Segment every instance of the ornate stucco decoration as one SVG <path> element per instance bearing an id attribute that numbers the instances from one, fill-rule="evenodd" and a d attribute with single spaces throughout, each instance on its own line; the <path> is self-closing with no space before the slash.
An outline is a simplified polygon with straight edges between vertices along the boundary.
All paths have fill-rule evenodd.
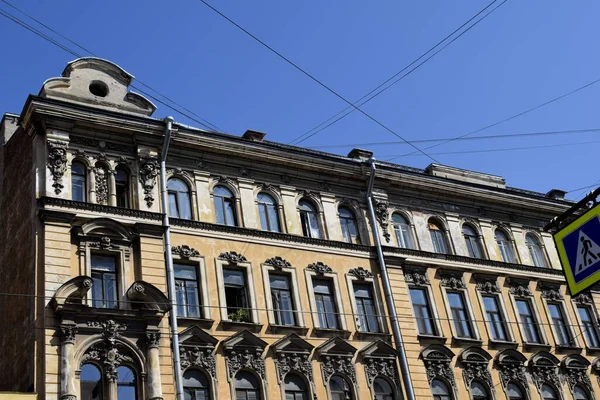
<path id="1" fill-rule="evenodd" d="M 216 181 L 216 182 L 228 185 L 233 188 L 237 187 L 236 186 L 236 183 L 231 179 L 227 177 L 223 176 L 219 176 L 213 179 Z"/>
<path id="2" fill-rule="evenodd" d="M 304 376 L 311 385 L 314 385 L 314 380 L 312 364 L 310 354 L 314 347 L 296 334 L 292 333 L 274 343 L 271 347 L 275 356 L 275 364 L 279 383 L 282 384 L 287 373 L 291 372 L 295 372 Z"/>
<path id="3" fill-rule="evenodd" d="M 349 270 L 348 274 L 349 274 L 355 277 L 359 280 L 363 281 L 370 278 L 373 278 L 373 273 L 367 270 L 362 267 L 357 267 Z"/>
<path id="4" fill-rule="evenodd" d="M 580 293 L 573 297 L 572 298 L 573 301 L 577 304 L 585 304 L 589 305 L 593 304 L 593 300 L 591 295 L 589 292 L 585 291 Z"/>
<path id="5" fill-rule="evenodd" d="M 214 355 L 214 349 L 218 342 L 218 340 L 198 327 L 193 326 L 181 332 L 179 337 L 180 341 L 181 368 L 184 370 L 191 367 L 205 370 L 213 379 L 217 379 L 216 370 L 216 359 Z"/>
<path id="6" fill-rule="evenodd" d="M 429 279 L 427 275 L 426 270 L 406 270 L 405 268 L 404 276 L 407 283 L 420 286 L 427 285 L 430 283 Z"/>
<path id="7" fill-rule="evenodd" d="M 146 202 L 148 208 L 152 207 L 154 201 L 153 190 L 156 183 L 156 178 L 159 172 L 159 167 L 157 159 L 149 157 L 140 158 L 139 175 L 140 182 L 144 190 L 144 199 Z"/>
<path id="8" fill-rule="evenodd" d="M 499 371 L 502 384 L 505 390 L 509 382 L 514 381 L 518 382 L 526 390 L 528 390 L 528 385 L 526 371 L 524 364 L 526 358 L 516 350 L 509 349 L 501 352 L 496 355 L 496 362 L 495 360 L 496 367 Z"/>
<path id="9" fill-rule="evenodd" d="M 49 141 L 47 142 L 48 152 L 48 158 L 46 164 L 52 175 L 53 183 L 52 185 L 56 194 L 59 195 L 64 187 L 62 180 L 67 167 L 67 151 L 68 143 L 61 141 Z"/>
<path id="10" fill-rule="evenodd" d="M 590 378 L 587 372 L 590 362 L 580 355 L 572 355 L 564 358 L 561 364 L 560 371 L 572 393 L 574 390 L 575 386 L 580 385 L 586 388 L 590 393 L 594 393 L 594 392 Z"/>
<path id="11" fill-rule="evenodd" d="M 452 290 L 456 290 L 465 289 L 466 286 L 460 274 L 448 273 L 441 273 L 441 285 L 446 287 Z"/>
<path id="12" fill-rule="evenodd" d="M 124 364 L 133 364 L 134 360 L 128 353 L 124 346 L 118 343 L 116 339 L 120 336 L 120 332 L 126 329 L 126 325 L 118 323 L 112 320 L 106 321 L 88 321 L 88 326 L 99 327 L 103 328 L 103 336 L 104 340 L 93 345 L 88 349 L 81 359 L 80 366 L 90 361 L 94 361 L 102 365 L 107 380 L 114 383 L 117 379 L 117 368 Z"/>
<path id="13" fill-rule="evenodd" d="M 331 273 L 333 272 L 331 268 L 319 260 L 318 262 L 307 265 L 307 269 L 313 271 L 318 275 L 323 275 L 327 273 Z"/>
<path id="14" fill-rule="evenodd" d="M 473 380 L 480 380 L 486 383 L 490 389 L 493 385 L 491 374 L 488 368 L 488 363 L 491 357 L 488 353 L 481 349 L 477 348 L 470 348 L 463 351 L 459 358 L 463 369 L 463 377 L 466 387 L 470 387 Z"/>
<path id="15" fill-rule="evenodd" d="M 268 183 L 263 183 L 259 185 L 258 184 L 257 188 L 259 192 L 261 191 L 265 191 L 273 193 L 277 193 L 277 188 L 272 185 Z"/>
<path id="16" fill-rule="evenodd" d="M 476 285 L 476 289 L 483 293 L 490 294 L 497 293 L 501 292 L 497 284 L 497 278 L 489 276 L 483 276 L 475 275 Z"/>
<path id="17" fill-rule="evenodd" d="M 160 331 L 147 331 L 146 334 L 146 345 L 150 348 L 158 348 L 159 346 L 161 336 Z"/>
<path id="18" fill-rule="evenodd" d="M 59 336 L 61 340 L 61 343 L 70 343 L 74 345 L 77 332 L 78 331 L 76 326 L 75 325 L 67 324 L 61 324 L 60 327 Z"/>
<path id="19" fill-rule="evenodd" d="M 280 270 L 286 268 L 292 268 L 292 265 L 286 260 L 279 256 L 278 256 L 264 260 L 264 264 L 269 265 L 275 268 Z"/>
<path id="20" fill-rule="evenodd" d="M 321 363 L 321 369 L 324 381 L 324 382 L 328 383 L 332 375 L 337 374 L 342 374 L 356 384 L 356 375 L 355 364 L 352 359 L 357 349 L 338 337 L 334 337 L 321 344 L 317 349 Z"/>
<path id="21" fill-rule="evenodd" d="M 191 257 L 196 257 L 200 256 L 200 253 L 195 249 L 187 245 L 182 245 L 178 246 L 173 246 L 171 249 L 172 254 L 175 254 L 181 257 L 181 258 L 188 259 Z"/>
<path id="22" fill-rule="evenodd" d="M 238 371 L 242 369 L 248 369 L 253 371 L 264 380 L 266 379 L 265 366 L 265 362 L 261 355 L 268 344 L 247 330 L 245 330 L 235 334 L 223 342 L 223 347 L 229 380 L 233 379 Z"/>
<path id="23" fill-rule="evenodd" d="M 532 291 L 529 288 L 529 281 L 527 280 L 510 278 L 509 283 L 510 286 L 509 293 L 516 297 L 532 297 L 533 295 Z"/>
<path id="24" fill-rule="evenodd" d="M 446 381 L 456 390 L 456 384 L 453 371 L 450 365 L 454 355 L 450 350 L 443 346 L 439 345 L 430 345 L 421 352 L 421 357 L 424 363 L 429 384 L 435 379 L 439 377 L 443 378 Z"/>
<path id="25" fill-rule="evenodd" d="M 106 250 L 114 247 L 116 247 L 112 245 L 111 237 L 110 239 L 108 236 L 102 236 L 98 242 L 91 242 L 89 245 L 90 247 L 99 248 L 103 250 Z"/>
<path id="26" fill-rule="evenodd" d="M 360 353 L 363 357 L 366 375 L 369 386 L 372 387 L 375 379 L 379 376 L 383 376 L 393 383 L 399 389 L 400 385 L 396 359 L 396 350 L 381 340 L 377 340 L 363 348 Z"/>
<path id="27" fill-rule="evenodd" d="M 387 242 L 390 242 L 391 236 L 388 230 L 389 222 L 389 202 L 383 200 L 373 199 L 373 205 L 375 210 L 376 217 L 382 229 L 385 238 Z"/>
<path id="28" fill-rule="evenodd" d="M 544 383 L 551 383 L 555 388 L 560 388 L 561 383 L 558 371 L 558 360 L 552 355 L 548 353 L 547 356 L 539 353 L 530 360 L 529 365 L 531 376 L 539 391 Z"/>
<path id="29" fill-rule="evenodd" d="M 557 290 L 551 288 L 547 288 L 542 290 L 542 297 L 550 301 L 560 301 L 564 299 L 563 295 Z"/>
<path id="30" fill-rule="evenodd" d="M 230 251 L 230 252 L 221 253 L 218 258 L 226 261 L 230 264 L 232 265 L 236 265 L 243 262 L 247 262 L 247 260 L 245 256 L 234 251 Z"/>

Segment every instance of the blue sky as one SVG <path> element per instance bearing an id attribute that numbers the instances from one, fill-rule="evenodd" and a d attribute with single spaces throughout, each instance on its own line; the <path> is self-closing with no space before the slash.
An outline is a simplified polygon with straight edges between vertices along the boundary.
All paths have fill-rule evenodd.
<path id="1" fill-rule="evenodd" d="M 151 1 L 12 0 L 13 4 L 102 57 L 119 64 L 136 77 L 231 134 L 241 134 L 247 129 L 265 131 L 269 140 L 288 143 L 347 106 L 343 102 L 248 37 L 197 0 Z M 369 114 L 409 140 L 460 136 L 525 110 L 600 78 L 600 59 L 595 41 L 600 35 L 600 3 L 591 1 L 508 0 L 503 6 L 416 71 L 363 107 Z M 405 66 L 488 4 L 492 0 L 355 1 L 234 1 L 214 0 L 210 3 L 348 99 L 354 101 Z M 598 132 L 448 143 L 427 151 L 434 153 L 537 146 L 551 147 L 504 152 L 432 155 L 442 164 L 504 176 L 508 185 L 544 192 L 554 188 L 571 190 L 600 181 L 596 162 L 600 139 Z M 0 18 L 0 32 L 4 53 L 0 71 L 4 77 L 0 98 L 0 111 L 19 112 L 28 94 L 38 92 L 44 79 L 59 75 L 72 56 L 4 18 Z M 488 135 L 600 128 L 599 83 L 533 112 L 477 134 Z M 300 145 L 310 147 L 399 140 L 356 111 Z M 360 146 L 373 150 L 378 160 L 411 152 L 407 145 Z M 423 168 L 432 162 L 428 157 L 414 155 L 395 158 L 397 163 Z M 178 122 L 197 124 L 161 106 L 155 114 L 156 118 L 173 114 Z M 346 155 L 351 147 L 335 147 L 326 150 Z M 0 8 L 25 18 L 1 1 Z M 568 194 L 573 200 L 582 196 L 587 190 Z"/>

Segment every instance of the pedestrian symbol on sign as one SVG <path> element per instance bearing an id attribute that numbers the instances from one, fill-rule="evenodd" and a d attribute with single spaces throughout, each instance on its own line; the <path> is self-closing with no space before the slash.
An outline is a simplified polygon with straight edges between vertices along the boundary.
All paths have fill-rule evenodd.
<path id="1" fill-rule="evenodd" d="M 576 264 L 576 271 L 577 275 L 600 260 L 600 246 L 593 241 L 581 230 L 579 232 L 579 242 L 577 259 Z"/>

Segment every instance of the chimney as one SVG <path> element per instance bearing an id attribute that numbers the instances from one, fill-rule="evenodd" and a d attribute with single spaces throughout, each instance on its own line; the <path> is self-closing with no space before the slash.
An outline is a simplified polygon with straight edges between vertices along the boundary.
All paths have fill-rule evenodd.
<path id="1" fill-rule="evenodd" d="M 262 142 L 264 138 L 267 134 L 262 132 L 252 130 L 248 130 L 241 136 L 244 138 L 253 141 L 258 142 Z"/>
<path id="2" fill-rule="evenodd" d="M 373 156 L 373 152 L 367 150 L 355 148 L 348 153 L 347 157 L 358 160 L 365 161 L 369 159 Z"/>
<path id="3" fill-rule="evenodd" d="M 555 200 L 564 200 L 567 193 L 568 192 L 558 189 L 552 189 L 545 195 L 548 197 Z"/>

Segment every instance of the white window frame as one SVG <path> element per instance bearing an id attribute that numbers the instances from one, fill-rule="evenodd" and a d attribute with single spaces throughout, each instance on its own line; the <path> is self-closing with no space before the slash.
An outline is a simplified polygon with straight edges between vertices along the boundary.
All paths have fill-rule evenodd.
<path id="1" fill-rule="evenodd" d="M 260 324 L 257 307 L 257 303 L 255 289 L 255 285 L 252 266 L 250 262 L 246 261 L 235 264 L 230 263 L 226 260 L 216 258 L 215 262 L 220 311 L 221 320 L 231 322 L 228 317 L 225 293 L 225 287 L 223 275 L 223 268 L 239 269 L 244 271 L 246 275 L 247 292 L 249 297 L 249 305 L 251 309 L 250 315 L 252 324 Z"/>
<path id="2" fill-rule="evenodd" d="M 312 320 L 314 329 L 329 330 L 328 328 L 324 328 L 319 325 L 319 320 L 313 288 L 313 278 L 321 279 L 323 278 L 331 280 L 333 284 L 333 293 L 338 314 L 338 320 L 340 324 L 339 330 L 347 331 L 348 329 L 346 317 L 341 299 L 341 292 L 338 280 L 337 273 L 333 272 L 327 273 L 320 275 L 313 271 L 305 268 L 305 276 L 307 284 L 307 287 L 311 309 Z"/>
<path id="3" fill-rule="evenodd" d="M 393 209 L 390 213 L 390 223 L 395 242 L 395 247 L 402 248 L 399 245 L 394 223 L 393 219 L 393 215 L 397 214 L 406 219 L 410 230 L 411 239 L 413 240 L 414 250 L 421 250 L 421 246 L 418 237 L 415 225 L 411 215 L 408 211 L 401 209 Z"/>
<path id="4" fill-rule="evenodd" d="M 271 296 L 270 277 L 271 273 L 286 275 L 289 277 L 291 286 L 293 302 L 294 302 L 294 313 L 296 317 L 296 325 L 290 326 L 290 328 L 299 327 L 305 327 L 305 323 L 300 300 L 300 293 L 298 285 L 298 279 L 296 270 L 292 267 L 279 269 L 272 266 L 273 265 L 263 263 L 261 266 L 265 292 L 265 299 L 267 307 L 268 320 L 270 325 L 279 326 L 276 322 L 274 311 L 274 307 Z"/>
<path id="5" fill-rule="evenodd" d="M 516 323 L 518 327 L 521 337 L 521 341 L 524 345 L 529 346 L 548 346 L 549 344 L 545 331 L 541 323 L 541 317 L 537 306 L 536 305 L 534 296 L 530 294 L 523 296 L 516 296 L 512 293 L 508 292 L 510 297 L 514 313 L 517 320 Z M 523 325 L 520 319 L 519 314 L 518 308 L 516 302 L 518 300 L 527 300 L 529 303 L 532 312 L 536 320 L 537 327 L 538 333 L 540 337 L 540 343 L 529 342 L 526 340 L 526 336 Z M 530 288 L 527 286 L 528 290 Z"/>
<path id="6" fill-rule="evenodd" d="M 185 258 L 173 253 L 172 255 L 174 264 L 179 264 L 184 265 L 195 266 L 199 275 L 198 283 L 199 294 L 202 312 L 202 317 L 199 319 L 211 319 L 211 313 L 210 298 L 208 295 L 208 283 L 207 276 L 206 261 L 204 256 L 192 256 L 188 258 Z M 197 319 L 198 318 L 182 317 L 177 318 L 181 318 Z"/>
<path id="7" fill-rule="evenodd" d="M 472 305 L 466 285 L 464 283 L 461 275 L 460 279 L 464 287 L 460 288 L 449 288 L 440 281 L 440 287 L 442 292 L 445 309 L 448 317 L 453 339 L 460 341 L 481 341 L 481 336 L 477 324 L 475 323 L 476 319 L 473 310 Z M 458 336 L 456 331 L 455 322 L 452 317 L 451 309 L 448 297 L 448 292 L 461 292 L 469 318 L 469 322 L 473 333 L 473 338 Z M 458 276 L 454 277 L 458 279 Z"/>
<path id="8" fill-rule="evenodd" d="M 509 317 L 502 293 L 499 291 L 489 292 L 485 292 L 481 290 L 477 289 L 476 293 L 484 321 L 485 328 L 490 342 L 497 343 L 516 343 L 516 339 L 513 330 L 511 326 L 513 324 Z M 483 296 L 494 296 L 497 301 L 499 305 L 500 311 L 505 321 L 505 328 L 508 338 L 509 339 L 505 341 L 493 338 L 492 333 L 489 322 L 487 319 L 487 313 L 484 302 Z"/>
<path id="9" fill-rule="evenodd" d="M 356 332 L 363 334 L 388 334 L 388 328 L 383 317 L 383 305 L 381 301 L 382 297 L 380 292 L 379 287 L 376 283 L 374 276 L 368 277 L 362 280 L 349 273 L 346 273 L 346 282 L 350 299 L 354 322 Z M 367 284 L 371 285 L 372 292 L 380 330 L 380 332 L 372 332 L 365 330 L 360 330 L 358 324 L 358 317 L 359 313 L 354 293 L 354 283 L 363 284 Z"/>
<path id="10" fill-rule="evenodd" d="M 585 306 L 589 310 L 594 322 L 599 321 L 598 312 L 593 301 L 591 294 L 589 295 L 592 302 L 577 302 L 573 300 L 575 296 L 570 299 L 572 305 L 574 310 L 577 322 L 583 338 L 584 343 L 588 349 L 596 350 L 600 348 L 600 347 L 592 347 L 588 342 L 584 329 L 582 321 L 579 314 L 578 307 L 581 306 Z M 595 331 L 597 336 L 600 342 L 600 329 L 594 324 Z"/>
<path id="11" fill-rule="evenodd" d="M 550 327 L 553 337 L 556 348 L 575 347 L 580 347 L 579 341 L 576 335 L 574 330 L 566 308 L 566 303 L 564 300 L 564 296 L 561 300 L 555 299 L 549 300 L 543 296 L 540 297 L 544 306 L 544 311 L 546 315 L 548 323 Z M 561 308 L 562 315 L 565 320 L 566 327 L 569 333 L 572 344 L 568 344 L 564 345 L 559 344 L 557 340 L 558 336 L 550 314 L 549 307 L 550 303 L 558 304 Z M 560 289 L 555 289 L 558 291 Z"/>
<path id="12" fill-rule="evenodd" d="M 432 336 L 425 334 L 421 334 L 419 331 L 418 324 L 415 324 L 417 335 L 423 337 L 445 337 L 442 329 L 441 320 L 432 291 L 433 289 L 431 282 L 426 271 L 413 270 L 409 270 L 405 272 L 405 276 L 410 273 L 416 273 L 424 275 L 427 279 L 427 283 L 421 283 L 407 282 L 409 300 L 411 304 L 411 312 L 416 322 L 416 316 L 414 312 L 414 308 L 410 294 L 410 289 L 424 289 L 431 311 L 435 328 L 437 335 Z"/>

